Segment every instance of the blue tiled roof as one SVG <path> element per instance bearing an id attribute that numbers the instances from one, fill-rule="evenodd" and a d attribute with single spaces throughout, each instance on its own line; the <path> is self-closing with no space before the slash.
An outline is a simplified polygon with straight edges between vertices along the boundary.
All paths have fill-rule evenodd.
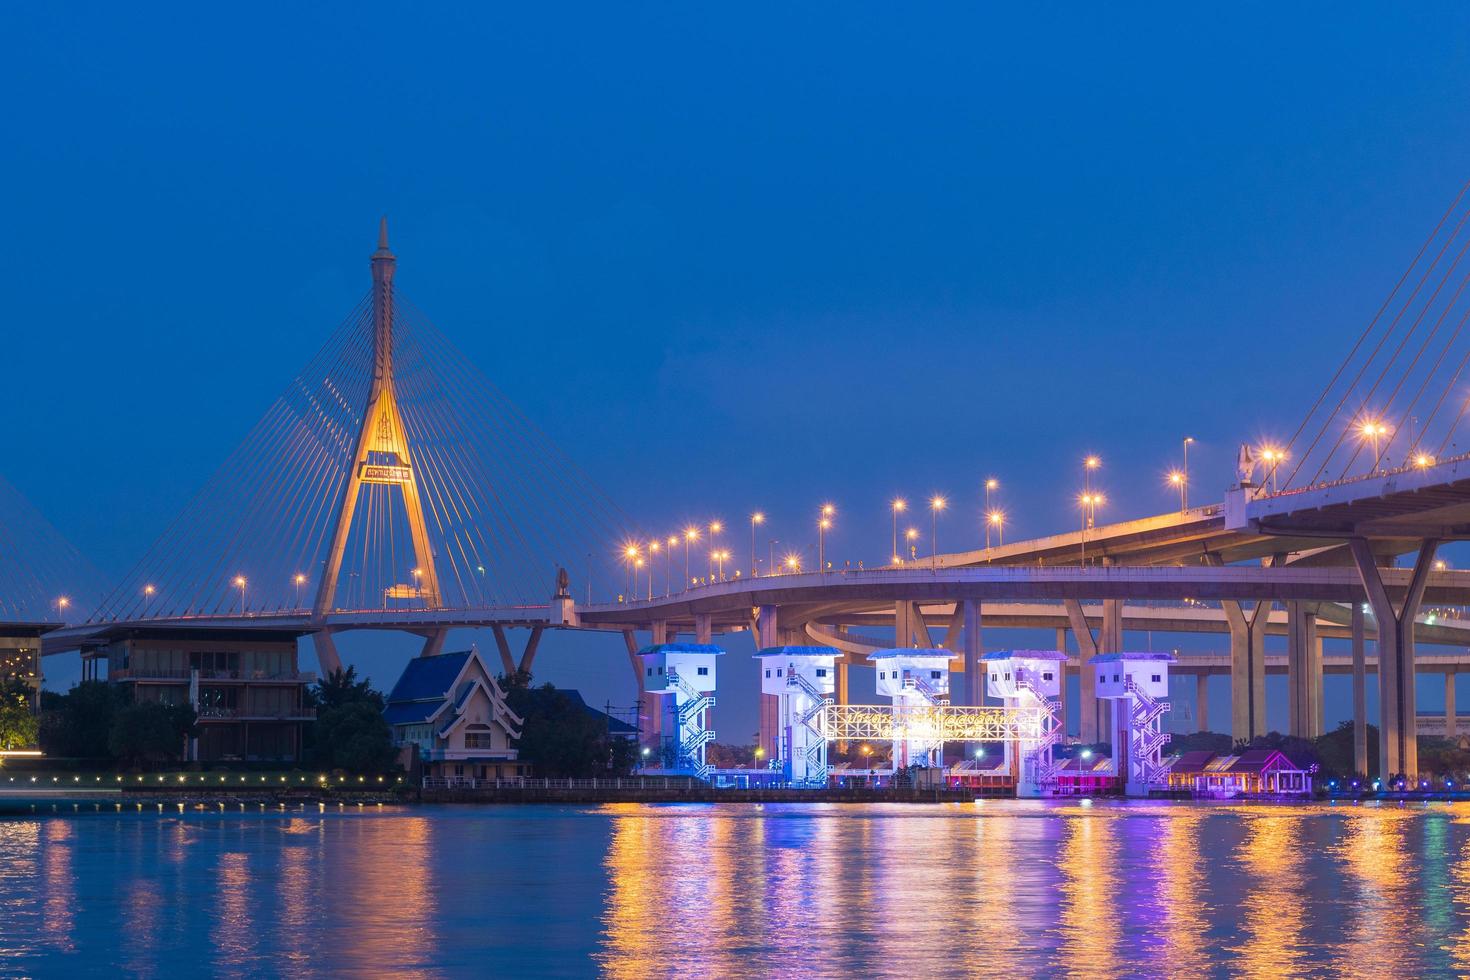
<path id="1" fill-rule="evenodd" d="M 1087 662 L 1092 663 L 1114 662 L 1126 660 L 1139 661 L 1152 661 L 1172 663 L 1178 662 L 1172 653 L 1164 652 L 1122 652 L 1120 653 L 1106 653 L 1093 656 Z"/>
<path id="2" fill-rule="evenodd" d="M 449 693 L 449 689 L 470 657 L 470 652 L 465 651 L 430 657 L 418 657 L 409 661 L 387 698 L 389 708 L 400 702 L 412 702 L 429 700 L 442 701 Z"/>
<path id="3" fill-rule="evenodd" d="M 868 655 L 868 660 L 875 660 L 902 657 L 941 657 L 949 660 L 955 656 L 954 652 L 943 648 L 891 648 L 874 651 Z"/>
<path id="4" fill-rule="evenodd" d="M 725 651 L 718 646 L 710 644 L 682 643 L 666 643 L 647 646 L 639 651 L 639 656 L 662 654 L 697 654 L 722 655 Z"/>
<path id="5" fill-rule="evenodd" d="M 794 646 L 778 646 L 765 648 L 756 652 L 755 658 L 778 657 L 833 657 L 842 656 L 839 650 L 829 646 Z"/>
<path id="6" fill-rule="evenodd" d="M 995 660 L 1022 659 L 1061 661 L 1067 659 L 1067 655 L 1059 651 L 1051 650 L 1013 650 L 1009 651 L 997 651 L 985 654 L 982 659 L 988 661 Z"/>
<path id="7" fill-rule="evenodd" d="M 409 724 L 421 724 L 427 722 L 430 715 L 442 705 L 442 700 L 427 700 L 414 702 L 406 702 L 388 705 L 383 712 L 384 719 L 391 726 Z"/>
<path id="8" fill-rule="evenodd" d="M 557 689 L 561 694 L 600 721 L 605 721 L 611 734 L 618 735 L 628 735 L 637 734 L 638 728 L 614 717 L 586 703 L 578 690 L 572 689 Z"/>

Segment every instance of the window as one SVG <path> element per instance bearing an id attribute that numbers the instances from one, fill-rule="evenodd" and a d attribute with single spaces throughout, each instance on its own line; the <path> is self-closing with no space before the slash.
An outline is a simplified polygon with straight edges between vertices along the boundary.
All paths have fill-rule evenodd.
<path id="1" fill-rule="evenodd" d="M 1054 680 L 1052 672 L 1043 672 L 1042 677 L 1043 681 L 1050 681 Z"/>
<path id="2" fill-rule="evenodd" d="M 930 676 L 932 680 L 939 680 L 941 677 L 941 672 L 937 670 L 930 671 Z"/>
<path id="3" fill-rule="evenodd" d="M 664 666 L 660 665 L 658 668 L 658 672 L 660 675 L 664 674 Z"/>
<path id="4" fill-rule="evenodd" d="M 489 732 L 466 732 L 464 739 L 465 749 L 492 749 L 495 747 L 493 743 L 493 734 Z"/>
<path id="5" fill-rule="evenodd" d="M 1120 679 L 1118 674 L 1114 674 L 1112 677 L 1113 682 L 1117 683 Z"/>
<path id="6" fill-rule="evenodd" d="M 1156 684 L 1161 682 L 1161 675 L 1155 674 L 1151 676 L 1151 682 Z"/>
<path id="7" fill-rule="evenodd" d="M 879 679 L 882 680 L 886 679 L 886 672 L 880 671 L 879 675 Z"/>
<path id="8" fill-rule="evenodd" d="M 655 670 L 651 666 L 647 668 L 647 676 L 652 677 Z"/>
<path id="9" fill-rule="evenodd" d="M 776 675 L 778 678 L 783 676 L 783 670 L 780 668 L 776 668 Z"/>
<path id="10" fill-rule="evenodd" d="M 1011 673 L 1009 672 L 1005 672 L 1005 676 L 1004 674 L 1006 680 L 1011 680 Z"/>
<path id="11" fill-rule="evenodd" d="M 709 668 L 702 666 L 697 668 L 697 676 L 707 676 L 709 672 Z"/>
<path id="12" fill-rule="evenodd" d="M 827 675 L 827 668 L 817 668 L 815 672 L 817 677 L 821 678 L 825 678 Z"/>
<path id="13" fill-rule="evenodd" d="M 1132 678 L 1130 673 L 1124 676 L 1127 683 L 1132 683 Z"/>
<path id="14" fill-rule="evenodd" d="M 772 675 L 771 669 L 767 668 L 765 671 L 764 676 L 769 679 Z"/>
<path id="15" fill-rule="evenodd" d="M 464 765 L 460 764 L 456 764 L 454 767 L 454 776 L 464 776 Z"/>

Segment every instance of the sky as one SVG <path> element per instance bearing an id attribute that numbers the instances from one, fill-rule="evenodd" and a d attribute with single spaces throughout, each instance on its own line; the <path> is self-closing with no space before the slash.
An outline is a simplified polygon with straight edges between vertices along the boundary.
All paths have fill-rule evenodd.
<path id="1" fill-rule="evenodd" d="M 1011 539 L 1075 527 L 1082 456 L 1101 455 L 1106 521 L 1162 511 L 1176 502 L 1163 480 L 1189 435 L 1194 499 L 1216 498 L 1230 481 L 1237 446 L 1289 435 L 1466 177 L 1470 9 L 1445 3 L 1389 11 L 1371 5 L 1051 7 L 1039 12 L 943 4 L 912 11 L 878 3 L 804 7 L 271 5 L 221 9 L 28 4 L 0 11 L 0 80 L 9 96 L 0 159 L 0 280 L 5 290 L 8 402 L 4 474 L 108 576 L 123 575 L 362 296 L 379 215 L 389 215 L 401 289 L 640 525 L 654 529 L 766 511 L 770 537 L 813 556 L 816 507 L 835 503 L 832 558 L 873 561 L 888 553 L 888 500 L 947 494 L 940 548 L 979 544 L 982 480 L 997 477 Z M 589 700 L 627 702 L 633 689 L 619 637 L 557 636 L 538 657 L 539 678 L 585 689 Z M 367 636 L 345 645 L 381 684 L 390 683 L 411 640 Z M 754 668 L 721 707 L 740 737 L 756 723 Z M 1329 681 L 1328 718 L 1348 710 Z"/>

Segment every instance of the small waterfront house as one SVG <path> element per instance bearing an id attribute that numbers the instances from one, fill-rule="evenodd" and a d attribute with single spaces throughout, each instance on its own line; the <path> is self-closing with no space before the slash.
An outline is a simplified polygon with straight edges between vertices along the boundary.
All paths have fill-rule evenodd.
<path id="1" fill-rule="evenodd" d="M 1313 790 L 1311 772 L 1300 768 L 1281 752 L 1273 749 L 1249 749 L 1237 755 L 1223 755 L 1207 752 L 1192 752 L 1183 754 L 1170 765 L 1169 784 L 1171 789 L 1186 790 L 1199 797 L 1216 798 L 1230 798 L 1240 796 L 1309 796 Z"/>
<path id="2" fill-rule="evenodd" d="M 425 777 L 452 779 L 493 779 L 526 775 L 526 765 L 518 761 L 516 744 L 523 721 L 507 706 L 505 693 L 475 647 L 466 651 L 416 658 L 408 663 L 389 695 L 383 715 L 391 728 L 395 746 L 417 755 Z"/>

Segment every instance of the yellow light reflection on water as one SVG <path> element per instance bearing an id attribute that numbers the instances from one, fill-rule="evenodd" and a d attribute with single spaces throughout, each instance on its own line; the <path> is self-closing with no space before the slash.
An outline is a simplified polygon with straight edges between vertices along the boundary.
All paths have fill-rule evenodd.
<path id="1" fill-rule="evenodd" d="M 1308 966 L 1303 938 L 1305 898 L 1298 869 L 1302 817 L 1295 811 L 1264 812 L 1241 807 L 1232 809 L 1246 820 L 1246 833 L 1234 856 L 1248 878 L 1241 900 L 1241 940 L 1228 951 L 1233 974 L 1272 979 L 1303 974 Z"/>

